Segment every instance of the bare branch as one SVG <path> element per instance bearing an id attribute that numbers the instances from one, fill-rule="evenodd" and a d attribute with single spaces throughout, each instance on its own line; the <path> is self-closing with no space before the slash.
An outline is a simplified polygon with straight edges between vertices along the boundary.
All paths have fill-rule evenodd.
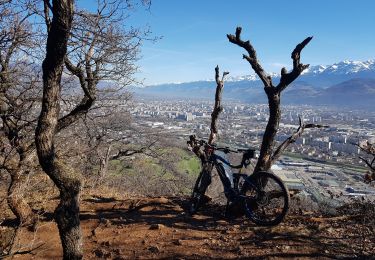
<path id="1" fill-rule="evenodd" d="M 49 0 L 44 0 L 43 3 L 44 3 L 44 7 L 43 12 L 44 10 L 44 15 L 45 23 L 47 28 L 47 32 L 49 32 L 51 27 L 51 21 L 49 16 L 49 12 L 50 10 L 52 11 L 53 9 L 51 5 Z"/>
<path id="2" fill-rule="evenodd" d="M 218 133 L 217 126 L 217 122 L 219 114 L 221 113 L 223 109 L 221 105 L 222 93 L 222 91 L 224 87 L 224 80 L 225 76 L 229 74 L 229 72 L 224 72 L 222 76 L 222 79 L 220 81 L 219 70 L 219 66 L 216 66 L 215 71 L 215 77 L 217 85 L 216 89 L 215 98 L 215 103 L 213 111 L 211 115 L 211 120 L 210 135 L 208 141 L 209 144 L 211 144 L 215 141 L 217 133 Z"/>
<path id="3" fill-rule="evenodd" d="M 362 160 L 370 169 L 375 170 L 375 167 L 371 165 L 373 164 L 371 163 L 366 159 L 360 156 L 358 158 Z"/>
<path id="4" fill-rule="evenodd" d="M 275 162 L 290 144 L 294 143 L 303 133 L 305 129 L 312 128 L 326 128 L 330 127 L 325 125 L 311 124 L 303 124 L 303 121 L 300 116 L 299 119 L 299 126 L 297 130 L 288 138 L 281 143 L 275 150 L 270 160 L 272 165 Z"/>
<path id="5" fill-rule="evenodd" d="M 119 150 L 118 153 L 109 157 L 109 160 L 114 160 L 118 159 L 122 157 L 132 156 L 132 155 L 141 153 L 145 153 L 145 151 L 149 149 L 156 144 L 156 141 L 153 141 L 155 142 L 151 142 L 149 145 L 139 148 L 141 149 L 133 149 Z"/>
<path id="6" fill-rule="evenodd" d="M 362 144 L 357 144 L 357 145 L 360 149 L 368 154 L 375 156 L 375 147 L 373 143 L 372 145 L 369 141 L 365 141 L 367 142 Z"/>
<path id="7" fill-rule="evenodd" d="M 79 118 L 83 115 L 87 113 L 92 106 L 93 102 L 94 104 L 95 99 L 89 98 L 91 97 L 84 96 L 79 104 L 68 114 L 59 119 L 58 118 L 58 123 L 56 127 L 55 132 L 57 133 L 74 123 Z"/>
<path id="8" fill-rule="evenodd" d="M 367 158 L 360 156 L 359 157 L 367 166 L 370 170 L 369 171 L 365 176 L 365 182 L 368 183 L 369 183 L 375 180 L 375 146 L 368 141 L 365 143 L 356 144 L 361 150 L 370 156 L 372 156 L 372 159 Z"/>
<path id="9" fill-rule="evenodd" d="M 262 81 L 266 89 L 272 87 L 272 80 L 270 76 L 268 76 L 257 59 L 256 51 L 255 50 L 249 41 L 244 42 L 240 37 L 242 29 L 241 27 L 237 27 L 235 35 L 228 34 L 227 37 L 231 43 L 233 43 L 243 48 L 247 51 L 248 55 L 243 55 L 243 58 L 247 60 L 250 64 L 253 69 Z"/>
<path id="10" fill-rule="evenodd" d="M 296 46 L 291 55 L 291 57 L 293 60 L 293 70 L 289 73 L 286 72 L 288 71 L 284 68 L 282 69 L 281 74 L 280 82 L 277 86 L 276 88 L 278 92 L 282 91 L 300 75 L 305 69 L 309 67 L 309 64 L 303 65 L 305 64 L 300 63 L 300 55 L 303 48 L 311 41 L 313 37 L 307 37 L 307 38 Z"/>
<path id="11" fill-rule="evenodd" d="M 196 138 L 196 136 L 195 135 L 191 135 L 189 138 L 189 141 L 187 141 L 188 147 L 188 148 L 194 152 L 199 159 L 200 159 L 203 166 L 206 165 L 207 158 L 206 157 L 206 153 L 201 149 L 201 145 Z"/>

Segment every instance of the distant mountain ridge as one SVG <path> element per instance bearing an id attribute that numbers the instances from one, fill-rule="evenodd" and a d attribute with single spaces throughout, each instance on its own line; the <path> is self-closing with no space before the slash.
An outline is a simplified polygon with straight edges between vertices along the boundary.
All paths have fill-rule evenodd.
<path id="1" fill-rule="evenodd" d="M 315 66 L 311 66 L 302 73 L 303 75 L 310 74 L 335 74 L 340 75 L 345 74 L 349 74 L 374 71 L 375 69 L 375 60 L 359 61 L 354 61 L 346 60 L 341 62 L 326 66 L 319 65 Z"/>
<path id="2" fill-rule="evenodd" d="M 323 65 L 311 66 L 303 72 L 301 76 L 286 89 L 282 97 L 285 104 L 293 104 L 329 105 L 375 109 L 375 60 L 359 61 L 349 61 L 348 60 L 329 65 Z M 168 98 L 209 99 L 213 99 L 216 86 L 214 80 L 205 80 L 192 82 L 163 84 L 151 86 L 140 89 L 136 89 L 135 93 L 139 95 L 149 95 Z M 256 75 L 247 75 L 236 77 L 228 77 L 226 81 L 223 96 L 224 99 L 236 99 L 256 103 L 266 103 L 266 97 L 263 88 L 263 84 Z M 275 73 L 271 75 L 273 79 L 274 85 L 278 84 L 280 76 Z"/>
<path id="3" fill-rule="evenodd" d="M 356 74 L 362 76 L 368 76 L 372 75 L 375 76 L 375 60 L 359 61 L 354 61 L 346 60 L 341 62 L 335 63 L 331 65 L 319 65 L 311 66 L 302 73 L 301 77 L 309 77 L 325 75 L 325 76 L 330 75 L 330 76 L 337 75 L 349 75 Z M 241 76 L 233 77 L 228 77 L 227 81 L 230 82 L 243 81 L 241 80 L 256 81 L 260 79 L 254 74 L 250 75 Z M 279 78 L 281 74 L 272 73 L 269 75 L 273 78 Z"/>

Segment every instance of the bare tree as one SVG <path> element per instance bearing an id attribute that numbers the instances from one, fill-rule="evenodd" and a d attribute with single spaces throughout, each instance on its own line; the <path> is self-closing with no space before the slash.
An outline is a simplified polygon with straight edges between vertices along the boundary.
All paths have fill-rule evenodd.
<path id="1" fill-rule="evenodd" d="M 211 115 L 211 119 L 210 134 L 208 141 L 209 144 L 211 144 L 215 141 L 217 133 L 218 133 L 217 126 L 217 122 L 219 114 L 222 112 L 223 108 L 221 104 L 222 100 L 222 93 L 224 86 L 224 80 L 225 76 L 229 74 L 229 72 L 224 72 L 222 76 L 222 79 L 220 79 L 219 67 L 217 66 L 216 65 L 215 72 L 215 80 L 217 85 L 215 95 L 215 103 L 213 111 Z"/>
<path id="2" fill-rule="evenodd" d="M 223 72 L 222 78 L 220 78 L 219 66 L 215 66 L 215 80 L 217 85 L 215 95 L 215 102 L 212 114 L 211 115 L 210 134 L 207 143 L 212 144 L 215 142 L 218 131 L 217 127 L 217 123 L 219 115 L 223 110 L 223 108 L 221 104 L 222 100 L 222 92 L 224 87 L 225 77 L 230 72 Z M 197 156 L 201 160 L 203 168 L 210 167 L 212 168 L 212 165 L 206 163 L 207 160 L 205 151 L 200 150 L 202 146 L 197 143 L 195 136 L 191 136 L 188 143 L 191 147 L 192 150 Z M 211 169 L 207 168 L 206 170 L 210 171 Z"/>
<path id="3" fill-rule="evenodd" d="M 100 110 L 100 117 L 98 122 L 94 124 L 85 124 L 86 128 L 91 126 L 95 132 L 96 148 L 106 139 L 103 130 L 111 128 L 111 132 L 115 133 L 114 124 L 110 123 L 104 117 L 113 118 L 113 111 L 119 103 L 126 105 L 131 97 L 128 93 L 124 93 L 123 88 L 135 83 L 134 74 L 137 70 L 136 62 L 138 58 L 142 40 L 147 39 L 150 31 L 132 27 L 127 29 L 124 25 L 128 16 L 125 11 L 132 8 L 131 1 L 126 1 L 117 0 L 113 1 L 101 0 L 95 13 L 79 10 L 75 12 L 71 34 L 68 44 L 68 51 L 65 60 L 67 73 L 77 78 L 83 92 L 83 97 L 70 112 L 66 114 L 59 120 L 58 131 L 70 125 L 82 116 L 87 114 L 90 110 L 94 111 L 89 118 L 94 119 L 99 117 L 93 114 Z M 102 176 L 106 171 L 111 147 L 107 146 L 105 156 L 100 153 L 100 172 Z M 49 21 L 48 12 L 44 12 L 48 27 Z M 129 118 L 125 112 L 122 116 L 118 113 L 118 117 Z M 90 129 L 87 129 L 88 136 L 90 140 Z M 107 121 L 107 126 L 99 122 Z M 94 103 L 99 97 L 99 102 Z M 147 5 L 147 1 L 141 2 Z M 120 142 L 118 138 L 112 138 Z M 102 87 L 98 88 L 100 82 Z M 85 120 L 93 122 L 95 120 Z M 116 97 L 110 100 L 112 96 Z"/>
<path id="4" fill-rule="evenodd" d="M 36 37 L 33 37 L 33 27 L 28 20 L 34 13 L 26 7 L 10 1 L 5 1 L 0 3 L 0 73 L 0 113 L 2 124 L 1 129 L 5 138 L 2 139 L 2 148 L 0 152 L 0 168 L 4 169 L 10 174 L 11 180 L 8 190 L 8 195 L 7 199 L 9 207 L 18 219 L 21 225 L 33 224 L 36 218 L 30 207 L 24 199 L 25 181 L 29 172 L 31 172 L 33 168 L 32 160 L 34 156 L 33 136 L 28 134 L 34 130 L 36 123 L 36 108 L 39 98 L 41 88 L 40 85 L 39 70 L 33 61 L 33 50 L 36 46 Z"/>
<path id="5" fill-rule="evenodd" d="M 55 217 L 59 230 L 65 259 L 79 259 L 83 257 L 82 246 L 82 238 L 79 219 L 79 201 L 82 182 L 81 175 L 65 163 L 57 153 L 55 134 L 76 122 L 92 108 L 97 96 L 97 88 L 100 81 L 108 80 L 111 85 L 114 81 L 118 84 L 127 85 L 132 82 L 132 76 L 136 69 L 134 64 L 142 38 L 139 30 L 124 31 L 121 25 L 124 19 L 123 12 L 128 5 L 129 1 L 100 1 L 96 14 L 80 11 L 74 11 L 74 0 L 52 1 L 44 0 L 44 17 L 48 32 L 46 57 L 43 62 L 43 92 L 42 109 L 35 134 L 35 140 L 40 164 L 43 169 L 54 182 L 60 192 L 60 202 L 55 211 Z M 77 78 L 83 93 L 82 99 L 69 111 L 59 118 L 61 95 L 61 81 L 64 64 L 69 72 Z"/>
<path id="6" fill-rule="evenodd" d="M 142 127 L 133 125 L 131 116 L 129 112 L 130 102 L 124 102 L 132 96 L 114 93 L 113 100 L 110 96 L 108 99 L 99 98 L 97 103 L 101 103 L 90 111 L 82 120 L 83 124 L 79 124 L 72 133 L 74 136 L 75 140 L 79 140 L 80 152 L 85 157 L 83 158 L 87 163 L 80 162 L 85 168 L 81 170 L 86 173 L 85 177 L 93 181 L 90 185 L 99 185 L 103 183 L 110 172 L 108 170 L 111 161 L 118 160 L 126 160 L 138 154 L 143 154 L 151 156 L 155 156 L 154 147 L 159 139 L 151 129 L 146 129 Z M 121 99 L 121 106 L 117 103 Z M 77 151 L 72 151 L 73 154 Z"/>
<path id="7" fill-rule="evenodd" d="M 365 182 L 369 183 L 375 180 L 375 146 L 368 141 L 367 141 L 359 144 L 358 146 L 361 150 L 362 151 L 368 155 L 368 158 L 361 156 L 359 157 L 366 165 L 369 169 L 368 173 L 365 176 Z"/>
<path id="8" fill-rule="evenodd" d="M 55 219 L 58 226 L 63 248 L 64 259 L 81 259 L 83 256 L 82 241 L 82 236 L 80 228 L 79 211 L 79 198 L 81 187 L 81 180 L 79 174 L 60 161 L 55 151 L 55 137 L 60 109 L 61 81 L 69 36 L 72 25 L 74 6 L 74 0 L 63 0 L 61 1 L 53 0 L 51 6 L 53 17 L 49 27 L 46 49 L 46 56 L 43 62 L 43 91 L 42 108 L 35 134 L 35 140 L 39 162 L 45 172 L 53 181 L 60 191 L 60 202 L 55 211 Z M 50 5 L 49 1 L 44 1 L 46 5 Z"/>
<path id="9" fill-rule="evenodd" d="M 242 56 L 250 63 L 252 68 L 264 84 L 264 89 L 268 99 L 269 111 L 269 119 L 264 134 L 260 151 L 260 156 L 253 172 L 266 171 L 270 169 L 273 163 L 286 148 L 290 143 L 294 142 L 297 137 L 301 135 L 304 129 L 314 127 L 323 127 L 318 125 L 308 124 L 303 124 L 300 120 L 300 126 L 297 131 L 277 148 L 274 150 L 275 139 L 279 126 L 281 115 L 280 100 L 282 91 L 298 77 L 309 65 L 305 65 L 300 62 L 300 57 L 302 49 L 311 41 L 312 37 L 308 37 L 296 46 L 291 55 L 293 62 L 293 69 L 289 72 L 284 68 L 281 69 L 281 76 L 280 81 L 277 85 L 273 85 L 272 78 L 264 70 L 257 58 L 256 52 L 250 41 L 243 41 L 241 38 L 242 27 L 237 27 L 236 30 L 235 35 L 228 34 L 227 37 L 231 43 L 238 45 L 248 52 Z"/>

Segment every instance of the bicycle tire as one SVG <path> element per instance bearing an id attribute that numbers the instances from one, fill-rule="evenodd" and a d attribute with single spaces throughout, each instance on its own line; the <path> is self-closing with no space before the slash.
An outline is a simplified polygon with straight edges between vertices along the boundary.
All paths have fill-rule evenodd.
<path id="1" fill-rule="evenodd" d="M 207 188 L 211 182 L 211 177 L 210 172 L 206 171 L 202 171 L 198 177 L 195 184 L 192 195 L 190 201 L 189 213 L 194 215 L 202 204 L 205 192 L 206 192 Z"/>
<path id="2" fill-rule="evenodd" d="M 269 172 L 257 172 L 259 173 L 247 177 L 241 191 L 241 195 L 244 200 L 243 204 L 246 215 L 256 224 L 262 226 L 272 226 L 277 225 L 282 222 L 288 212 L 290 201 L 290 197 L 288 189 L 279 177 Z"/>

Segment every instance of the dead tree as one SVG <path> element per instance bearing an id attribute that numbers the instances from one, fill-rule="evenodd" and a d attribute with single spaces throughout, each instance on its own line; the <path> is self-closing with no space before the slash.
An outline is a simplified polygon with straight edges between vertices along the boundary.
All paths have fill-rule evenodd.
<path id="1" fill-rule="evenodd" d="M 215 140 L 218 132 L 217 126 L 217 122 L 219 114 L 222 112 L 223 108 L 221 104 L 222 100 L 222 93 L 224 86 L 224 80 L 225 76 L 229 74 L 229 72 L 224 72 L 221 79 L 220 78 L 219 72 L 219 68 L 220 67 L 216 66 L 215 71 L 215 80 L 217 85 L 216 89 L 215 98 L 215 103 L 212 114 L 211 115 L 211 119 L 210 134 L 208 139 L 208 143 L 210 144 L 214 143 Z"/>
<path id="2" fill-rule="evenodd" d="M 375 180 L 375 148 L 374 144 L 369 143 L 371 142 L 366 141 L 366 142 L 359 144 L 358 147 L 365 153 L 370 157 L 368 158 L 366 158 L 362 156 L 359 157 L 366 165 L 369 169 L 368 173 L 365 176 L 365 182 L 368 183 L 369 183 Z"/>
<path id="3" fill-rule="evenodd" d="M 224 85 L 225 76 L 229 74 L 229 72 L 223 72 L 221 80 L 220 77 L 219 66 L 215 66 L 215 80 L 217 85 L 215 95 L 215 102 L 213 110 L 211 117 L 210 134 L 208 138 L 208 144 L 212 144 L 215 142 L 218 131 L 217 127 L 217 123 L 219 115 L 222 112 L 223 108 L 221 104 L 222 100 L 222 93 Z M 192 150 L 197 156 L 201 160 L 203 168 L 212 167 L 212 165 L 205 163 L 207 160 L 205 152 L 201 150 L 201 145 L 198 144 L 195 136 L 191 136 L 188 144 L 191 146 Z M 206 170 L 211 171 L 207 168 Z"/>
<path id="4" fill-rule="evenodd" d="M 308 37 L 296 46 L 291 55 L 293 62 L 293 69 L 289 72 L 284 68 L 281 69 L 281 75 L 280 82 L 275 86 L 272 81 L 272 78 L 264 70 L 257 58 L 256 52 L 250 41 L 243 41 L 241 38 L 242 27 L 237 27 L 236 30 L 235 35 L 228 34 L 227 37 L 231 43 L 235 44 L 243 48 L 248 53 L 243 55 L 243 59 L 247 60 L 264 85 L 264 89 L 268 99 L 269 111 L 269 119 L 264 133 L 258 161 L 253 172 L 266 171 L 270 169 L 274 161 L 287 146 L 307 128 L 313 127 L 315 125 L 303 125 L 300 122 L 300 126 L 295 134 L 283 143 L 276 149 L 274 149 L 275 138 L 278 130 L 281 116 L 280 100 L 282 91 L 298 77 L 309 65 L 305 65 L 300 62 L 300 57 L 302 49 L 311 41 L 312 37 Z"/>

